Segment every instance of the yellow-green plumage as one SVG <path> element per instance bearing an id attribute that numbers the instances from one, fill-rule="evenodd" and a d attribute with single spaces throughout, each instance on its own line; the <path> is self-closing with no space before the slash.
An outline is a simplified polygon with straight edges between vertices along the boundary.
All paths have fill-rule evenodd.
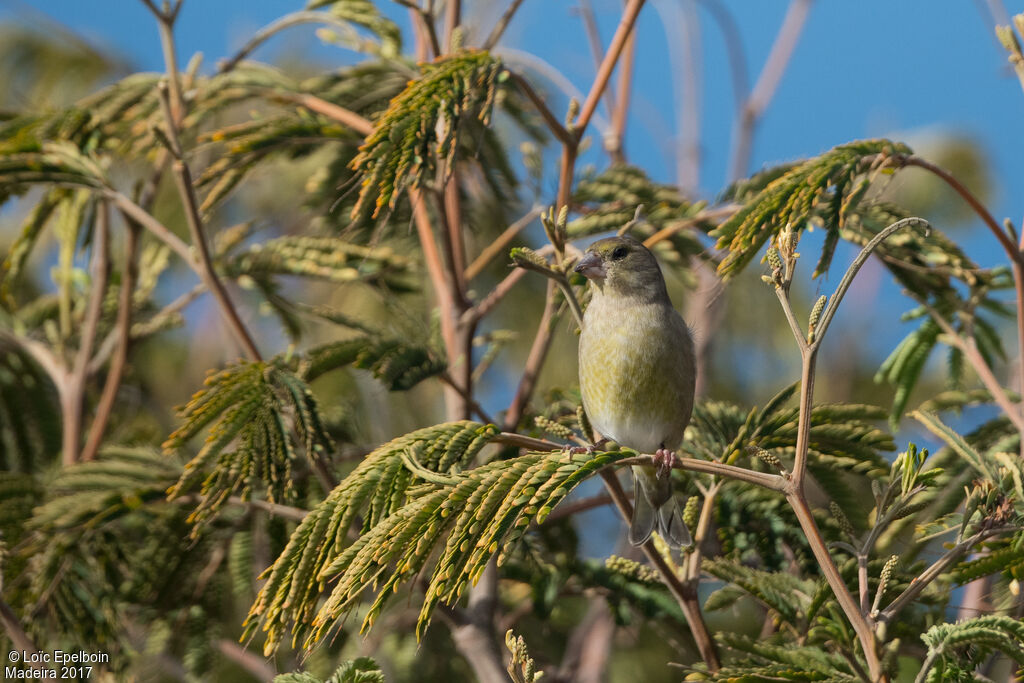
<path id="1" fill-rule="evenodd" d="M 587 416 L 602 436 L 647 454 L 679 446 L 692 412 L 695 378 L 695 359 L 689 330 L 669 299 L 661 271 L 653 255 L 637 241 L 627 237 L 613 237 L 594 243 L 576 269 L 591 279 L 593 295 L 584 317 L 579 346 L 580 387 Z M 682 522 L 669 478 L 656 478 L 652 467 L 635 467 L 635 509 L 630 532 L 630 542 L 643 543 L 656 527 L 666 540 L 678 546 L 690 543 L 689 534 Z"/>

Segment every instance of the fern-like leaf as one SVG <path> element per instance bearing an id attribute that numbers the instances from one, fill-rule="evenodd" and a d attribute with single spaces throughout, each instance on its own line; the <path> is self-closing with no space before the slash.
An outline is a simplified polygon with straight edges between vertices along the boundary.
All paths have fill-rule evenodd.
<path id="1" fill-rule="evenodd" d="M 826 271 L 830 264 L 837 236 L 845 218 L 844 201 L 857 197 L 859 187 L 856 181 L 881 157 L 912 153 L 906 146 L 886 140 L 867 140 L 842 145 L 786 171 L 770 182 L 751 199 L 734 216 L 714 230 L 711 235 L 718 238 L 717 247 L 729 251 L 717 270 L 725 278 L 731 278 L 740 272 L 768 240 L 788 225 L 799 234 L 812 218 L 818 218 L 829 233 L 815 272 L 816 276 Z"/>
<path id="2" fill-rule="evenodd" d="M 165 453 L 178 453 L 187 442 L 206 427 L 212 425 L 202 448 L 186 466 L 179 480 L 167 493 L 172 500 L 189 492 L 201 481 L 201 500 L 190 519 L 198 524 L 215 515 L 232 493 L 248 498 L 254 490 L 265 490 L 270 502 L 289 502 L 294 494 L 292 468 L 298 446 L 312 465 L 317 465 L 332 446 L 321 420 L 316 402 L 305 383 L 285 368 L 279 361 L 259 362 L 242 361 L 208 377 L 205 385 L 178 413 L 185 422 L 167 438 L 163 446 Z"/>
<path id="3" fill-rule="evenodd" d="M 407 187 L 418 187 L 424 178 L 432 178 L 436 160 L 440 159 L 450 169 L 455 157 L 459 128 L 464 118 L 472 117 L 487 124 L 496 98 L 498 82 L 504 78 L 504 71 L 500 62 L 485 51 L 466 50 L 424 67 L 424 75 L 410 83 L 391 103 L 351 164 L 363 177 L 359 198 L 353 210 L 353 217 L 361 216 L 373 201 L 373 216 L 377 216 L 382 209 L 393 210 L 399 193 Z"/>

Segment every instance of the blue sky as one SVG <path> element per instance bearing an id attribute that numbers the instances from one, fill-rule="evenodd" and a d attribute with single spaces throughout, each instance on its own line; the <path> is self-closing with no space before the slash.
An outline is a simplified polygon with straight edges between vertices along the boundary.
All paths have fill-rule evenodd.
<path id="1" fill-rule="evenodd" d="M 757 131 L 752 167 L 812 155 L 851 139 L 876 136 L 909 136 L 924 130 L 954 131 L 978 141 L 992 163 L 999 186 L 991 208 L 1018 221 L 1024 208 L 1014 200 L 1024 168 L 1022 139 L 1017 130 L 1024 108 L 1024 97 L 995 39 L 984 3 L 947 0 L 936 2 L 816 2 L 773 102 Z M 629 158 L 665 181 L 674 179 L 674 163 L 666 157 L 677 127 L 672 94 L 677 80 L 670 71 L 668 43 L 679 43 L 681 31 L 677 0 L 652 0 L 640 16 L 636 87 L 637 99 L 628 133 Z M 41 14 L 68 25 L 97 44 L 108 46 L 139 69 L 155 70 L 163 67 L 156 27 L 142 3 L 135 0 L 96 3 L 73 0 L 0 0 L 0 13 L 19 15 L 35 22 Z M 696 4 L 700 20 L 702 165 L 700 191 L 712 197 L 723 187 L 735 103 L 720 32 L 701 2 Z M 209 68 L 257 29 L 285 13 L 302 8 L 302 3 L 279 0 L 186 0 L 177 31 L 181 61 L 201 51 Z M 507 44 L 537 54 L 563 71 L 577 87 L 585 92 L 593 75 L 593 64 L 577 11 L 579 0 L 526 0 L 507 34 Z M 736 18 L 752 83 L 756 79 L 789 3 L 767 0 L 759 2 L 724 2 Z M 352 61 L 353 54 L 317 45 L 310 29 L 299 28 L 266 45 L 255 57 L 270 60 L 283 49 L 300 46 L 325 63 Z M 592 0 L 605 42 L 611 37 L 621 6 L 619 0 Z M 468 2 L 468 20 L 487 30 L 505 2 Z M 405 10 L 386 0 L 379 5 L 404 23 Z"/>

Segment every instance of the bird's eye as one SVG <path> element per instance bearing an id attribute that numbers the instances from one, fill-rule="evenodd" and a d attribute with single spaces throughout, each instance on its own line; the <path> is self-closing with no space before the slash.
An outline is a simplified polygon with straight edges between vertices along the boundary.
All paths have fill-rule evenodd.
<path id="1" fill-rule="evenodd" d="M 620 246 L 612 252 L 612 260 L 619 260 L 625 257 L 628 253 L 628 249 L 624 246 Z"/>

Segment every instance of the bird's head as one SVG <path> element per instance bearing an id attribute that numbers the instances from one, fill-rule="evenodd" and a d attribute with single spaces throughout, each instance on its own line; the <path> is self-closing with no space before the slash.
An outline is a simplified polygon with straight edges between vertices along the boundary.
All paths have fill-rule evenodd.
<path id="1" fill-rule="evenodd" d="M 667 290 L 662 273 L 655 257 L 642 243 L 628 236 L 615 236 L 592 243 L 574 269 L 590 280 L 603 293 L 619 296 L 638 297 L 645 300 L 667 298 Z"/>

